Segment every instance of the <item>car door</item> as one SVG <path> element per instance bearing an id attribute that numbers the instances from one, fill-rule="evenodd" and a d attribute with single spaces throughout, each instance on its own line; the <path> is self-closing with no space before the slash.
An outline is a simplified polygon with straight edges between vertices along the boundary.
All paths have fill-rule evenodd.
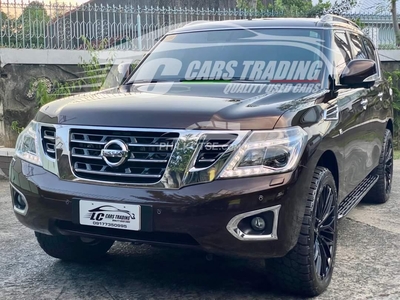
<path id="1" fill-rule="evenodd" d="M 364 179 L 377 165 L 379 161 L 379 156 L 383 138 L 384 123 L 380 123 L 379 118 L 379 111 L 382 110 L 381 100 L 383 99 L 383 90 L 384 83 L 380 75 L 379 64 L 377 64 L 378 78 L 374 85 L 370 88 L 366 89 L 367 94 L 361 101 L 364 103 L 365 115 L 363 122 L 359 125 L 362 126 L 362 133 L 364 137 L 360 143 L 360 147 L 364 148 L 365 158 L 362 173 Z M 349 32 L 349 40 L 353 50 L 354 59 L 373 59 L 376 63 L 376 58 L 374 55 L 374 50 L 370 49 L 373 53 L 368 53 L 367 49 L 361 35 L 353 32 Z"/>
<path id="2" fill-rule="evenodd" d="M 344 153 L 344 170 L 342 170 L 341 175 L 345 183 L 345 189 L 344 194 L 349 194 L 365 177 L 367 173 L 366 162 L 368 158 L 368 150 L 364 146 L 365 135 L 366 133 L 364 123 L 366 116 L 367 101 L 366 100 L 368 94 L 367 89 L 360 88 L 354 89 L 338 89 L 337 101 L 339 109 L 339 116 L 340 120 L 339 127 L 340 139 Z M 335 54 L 335 81 L 339 83 L 339 77 L 349 61 L 354 58 L 354 53 L 350 44 L 347 32 L 338 30 L 334 32 L 334 38 L 333 47 Z"/>
<path id="3" fill-rule="evenodd" d="M 374 150 L 371 154 L 372 155 L 371 159 L 372 163 L 370 170 L 371 172 L 378 164 L 382 146 L 383 144 L 384 132 L 386 128 L 387 107 L 390 106 L 390 100 L 389 87 L 386 81 L 384 80 L 381 68 L 379 57 L 375 48 L 371 41 L 363 35 L 361 38 L 364 44 L 368 58 L 374 60 L 376 64 L 378 73 L 377 72 L 378 77 L 374 85 L 369 91 L 367 115 L 368 122 L 367 126 L 368 138 L 372 143 Z"/>

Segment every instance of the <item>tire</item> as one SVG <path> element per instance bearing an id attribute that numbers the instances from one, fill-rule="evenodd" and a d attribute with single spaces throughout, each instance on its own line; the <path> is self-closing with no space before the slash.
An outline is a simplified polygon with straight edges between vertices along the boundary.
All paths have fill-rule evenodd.
<path id="1" fill-rule="evenodd" d="M 385 203 L 389 200 L 391 191 L 392 184 L 393 170 L 393 146 L 392 135 L 390 130 L 386 129 L 384 137 L 382 151 L 379 160 L 379 164 L 372 173 L 372 175 L 378 175 L 379 179 L 363 199 L 363 202 L 379 204 Z"/>
<path id="2" fill-rule="evenodd" d="M 55 258 L 67 261 L 76 262 L 89 262 L 97 260 L 105 255 L 112 246 L 114 242 L 113 240 L 101 240 L 85 239 L 78 237 L 65 236 L 61 235 L 53 236 L 35 232 L 35 234 L 41 248 L 49 255 Z"/>
<path id="3" fill-rule="evenodd" d="M 323 167 L 317 167 L 314 172 L 307 199 L 305 212 L 298 241 L 294 248 L 285 256 L 280 258 L 267 259 L 265 262 L 269 279 L 272 285 L 276 285 L 283 290 L 300 296 L 313 297 L 323 293 L 329 285 L 332 277 L 336 253 L 337 235 L 338 206 L 337 199 L 337 191 L 334 179 L 330 171 Z M 326 215 L 326 220 L 322 222 L 318 221 L 325 218 L 320 216 Z"/>

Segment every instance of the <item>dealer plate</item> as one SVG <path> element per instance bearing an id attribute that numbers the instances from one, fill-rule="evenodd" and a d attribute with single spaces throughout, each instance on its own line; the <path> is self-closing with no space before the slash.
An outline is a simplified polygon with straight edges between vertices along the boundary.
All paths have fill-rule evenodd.
<path id="1" fill-rule="evenodd" d="M 140 215 L 141 209 L 140 205 L 110 203 L 104 202 L 84 200 L 79 200 L 79 221 L 81 225 L 86 225 L 107 228 L 128 230 L 139 231 L 141 228 L 141 224 Z"/>

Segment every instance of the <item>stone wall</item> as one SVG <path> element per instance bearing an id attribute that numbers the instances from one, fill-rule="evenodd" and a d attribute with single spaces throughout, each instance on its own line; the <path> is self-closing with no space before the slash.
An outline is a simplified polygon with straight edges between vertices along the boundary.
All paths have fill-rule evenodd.
<path id="1" fill-rule="evenodd" d="M 17 121 L 20 127 L 25 126 L 34 117 L 37 110 L 38 104 L 36 100 L 36 89 L 38 82 L 43 82 L 49 87 L 49 91 L 54 87 L 56 82 L 61 82 L 69 80 L 76 80 L 81 76 L 85 76 L 83 70 L 79 65 L 83 62 L 90 62 L 91 56 L 87 51 L 67 50 L 4 49 L 0 49 L 0 146 L 10 147 L 14 147 L 17 136 L 17 132 L 11 128 L 13 121 Z M 127 61 L 139 60 L 145 53 L 136 51 L 115 51 L 111 53 L 108 51 L 98 53 L 99 64 L 104 64 L 109 61 L 111 55 L 115 64 L 123 63 Z M 88 91 L 83 88 L 74 91 L 78 92 Z"/>
<path id="2" fill-rule="evenodd" d="M 0 97 L 3 108 L 3 114 L 2 118 L 3 128 L 3 132 L 0 138 L 0 143 L 7 147 L 13 147 L 16 141 L 17 133 L 12 130 L 12 121 L 18 122 L 19 126 L 26 126 L 27 122 L 34 117 L 38 106 L 36 99 L 36 88 L 39 81 L 45 82 L 49 87 L 49 91 L 54 85 L 55 81 L 64 81 L 77 78 L 79 73 L 83 73 L 79 66 L 57 65 L 31 65 L 9 64 L 2 68 L 2 72 L 3 76 L 0 80 Z"/>

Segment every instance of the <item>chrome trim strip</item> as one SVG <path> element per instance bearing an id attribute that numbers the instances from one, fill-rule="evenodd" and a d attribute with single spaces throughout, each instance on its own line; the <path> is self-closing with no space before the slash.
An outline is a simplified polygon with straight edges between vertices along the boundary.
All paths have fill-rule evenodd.
<path id="1" fill-rule="evenodd" d="M 161 175 L 145 175 L 139 174 L 121 173 L 104 172 L 89 170 L 76 168 L 75 170 L 78 172 L 90 174 L 101 175 L 106 176 L 125 177 L 144 178 L 161 178 Z"/>
<path id="2" fill-rule="evenodd" d="M 335 105 L 333 106 L 328 108 L 323 111 L 323 119 L 327 121 L 335 121 L 339 119 L 339 109 L 337 105 Z"/>
<path id="3" fill-rule="evenodd" d="M 217 177 L 211 174 L 217 174 L 221 171 L 227 160 L 249 134 L 249 130 L 206 130 L 186 129 L 138 128 L 69 125 L 38 123 L 39 126 L 48 127 L 54 127 L 56 130 L 56 139 L 55 143 L 56 159 L 53 159 L 45 155 L 41 142 L 38 144 L 40 149 L 39 154 L 43 164 L 44 169 L 57 175 L 62 180 L 102 185 L 107 186 L 120 186 L 140 188 L 169 189 L 178 189 L 188 185 L 209 182 Z M 156 183 L 134 183 L 89 179 L 80 177 L 74 173 L 70 155 L 74 153 L 70 147 L 70 142 L 74 141 L 70 136 L 71 130 L 80 130 L 78 129 L 87 130 L 133 131 L 146 133 L 155 132 L 161 132 L 178 133 L 179 137 L 173 139 L 176 141 L 164 173 Z M 198 153 L 202 147 L 201 142 L 203 137 L 208 134 L 233 134 L 237 136 L 235 141 L 231 144 L 223 155 L 209 167 L 198 169 L 194 168 Z M 101 142 L 87 141 L 88 143 L 104 145 L 106 143 Z M 86 142 L 81 140 L 76 140 L 75 142 L 81 143 Z M 140 144 L 132 144 L 136 147 Z"/>
<path id="4" fill-rule="evenodd" d="M 51 136 L 45 134 L 43 138 L 48 140 L 55 141 L 55 137 Z"/>
<path id="5" fill-rule="evenodd" d="M 71 156 L 81 158 L 94 159 L 98 160 L 102 160 L 104 159 L 100 156 L 98 156 L 84 155 L 72 153 Z"/>
<path id="6" fill-rule="evenodd" d="M 239 240 L 244 241 L 269 241 L 278 239 L 277 231 L 278 227 L 279 212 L 282 205 L 277 205 L 270 207 L 266 208 L 248 212 L 240 214 L 232 218 L 227 225 L 227 229 L 233 236 Z M 247 217 L 259 214 L 268 211 L 272 211 L 274 214 L 273 226 L 271 234 L 265 235 L 251 235 L 243 233 L 238 227 L 239 222 L 243 219 Z"/>
<path id="7" fill-rule="evenodd" d="M 14 201 L 14 199 L 12 199 L 13 203 L 13 208 L 15 212 L 23 216 L 25 216 L 27 213 L 29 206 L 27 201 L 26 198 L 22 192 L 18 189 L 10 182 L 11 187 L 21 196 L 22 200 L 25 204 L 26 205 L 24 210 L 19 209 L 15 206 Z"/>
<path id="8" fill-rule="evenodd" d="M 70 142 L 73 143 L 71 142 L 76 143 L 89 144 L 100 145 L 105 145 L 107 142 L 90 141 L 82 140 L 81 140 L 71 139 Z"/>

